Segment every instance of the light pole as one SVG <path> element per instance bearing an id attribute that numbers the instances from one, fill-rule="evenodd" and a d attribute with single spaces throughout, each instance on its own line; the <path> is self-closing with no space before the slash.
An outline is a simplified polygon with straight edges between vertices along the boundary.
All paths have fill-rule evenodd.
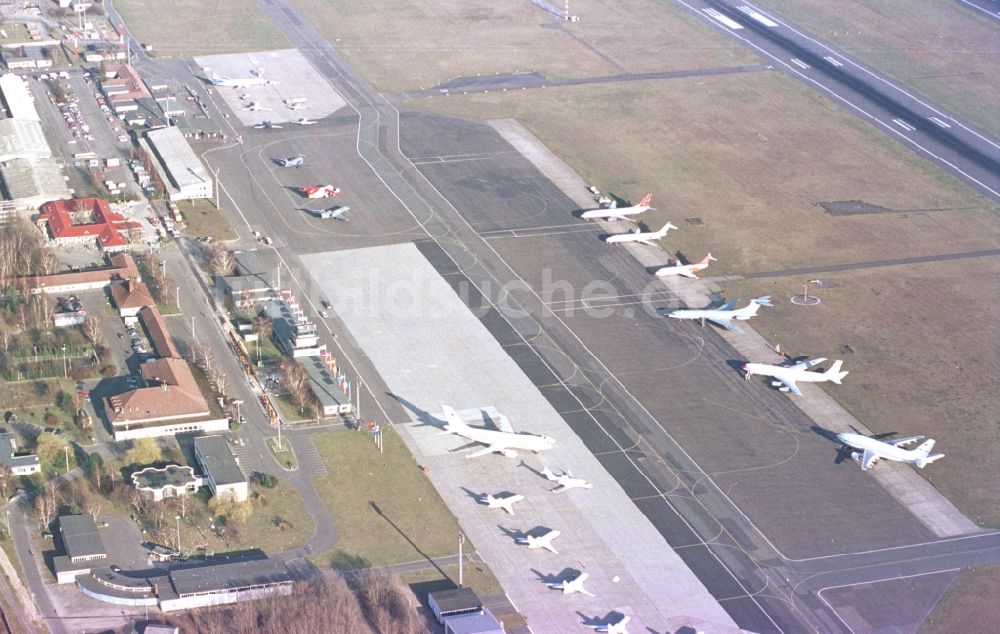
<path id="1" fill-rule="evenodd" d="M 238 424 L 241 420 L 240 411 L 240 405 L 244 402 L 240 399 L 235 399 L 231 402 L 236 405 L 236 413 L 237 422 Z"/>
<path id="2" fill-rule="evenodd" d="M 459 567 L 458 586 L 459 588 L 463 587 L 463 547 L 465 540 L 464 533 L 460 532 L 458 537 L 459 551 Z"/>
<path id="3" fill-rule="evenodd" d="M 180 523 L 181 515 L 175 515 L 177 535 L 177 551 L 179 555 L 181 552 L 180 527 Z"/>
<path id="4" fill-rule="evenodd" d="M 69 448 L 68 446 L 64 446 L 65 461 L 66 467 L 66 472 L 68 475 L 69 471 L 69 463 L 68 458 Z"/>
<path id="5" fill-rule="evenodd" d="M 62 351 L 64 371 L 64 378 L 67 378 L 68 376 L 67 368 L 66 363 L 66 346 L 64 343 L 62 346 Z"/>

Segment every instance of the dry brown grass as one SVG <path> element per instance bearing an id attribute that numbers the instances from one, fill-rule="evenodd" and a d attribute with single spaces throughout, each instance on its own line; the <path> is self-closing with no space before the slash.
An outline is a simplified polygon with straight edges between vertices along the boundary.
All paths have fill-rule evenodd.
<path id="1" fill-rule="evenodd" d="M 560 22 L 529 1 L 504 3 L 479 0 L 457 3 L 446 0 L 377 0 L 365 3 L 344 3 L 327 0 L 294 0 L 301 13 L 315 17 L 313 23 L 366 79 L 380 90 L 395 92 L 429 87 L 460 76 L 536 70 L 552 79 L 633 72 L 698 68 L 759 63 L 758 59 L 726 39 L 711 36 L 710 28 L 670 4 L 646 0 L 603 3 L 592 0 L 574 0 L 573 11 L 584 19 L 576 23 Z"/>
<path id="2" fill-rule="evenodd" d="M 1000 134 L 1000 112 L 996 107 L 1000 92 L 1000 67 L 995 63 L 1000 56 L 1000 31 L 996 27 L 996 22 L 956 2 L 941 2 L 934 0 L 880 0 L 876 2 L 836 2 L 829 0 L 762 0 L 759 5 L 772 8 L 777 14 L 808 30 L 819 39 L 841 49 L 881 72 L 984 128 L 994 135 Z"/>
<path id="3" fill-rule="evenodd" d="M 116 0 L 115 7 L 126 22 L 132 34 L 140 41 L 154 46 L 154 55 L 164 57 L 179 57 L 284 48 L 290 43 L 264 13 L 256 0 L 215 0 L 209 3 L 198 0 L 177 0 L 169 2 L 154 0 Z"/>
<path id="4" fill-rule="evenodd" d="M 1000 592 L 1000 566 L 993 565 L 963 570 L 956 581 L 919 631 L 925 634 L 931 634 L 947 632 L 963 632 L 967 633 L 996 631 L 996 598 Z"/>

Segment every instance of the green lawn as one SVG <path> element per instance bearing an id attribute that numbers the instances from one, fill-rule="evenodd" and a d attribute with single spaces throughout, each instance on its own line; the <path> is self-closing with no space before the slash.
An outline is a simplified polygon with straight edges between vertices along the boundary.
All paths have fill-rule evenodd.
<path id="1" fill-rule="evenodd" d="M 459 525 L 393 429 L 384 427 L 384 454 L 379 454 L 369 433 L 351 430 L 332 431 L 314 436 L 315 443 L 330 473 L 313 479 L 317 490 L 335 521 L 340 536 L 336 549 L 313 559 L 316 564 L 348 569 L 413 561 L 455 553 Z"/>
<path id="2" fill-rule="evenodd" d="M 214 206 L 214 202 L 204 199 L 189 201 L 180 201 L 178 205 L 186 226 L 184 230 L 184 234 L 197 237 L 204 236 L 210 236 L 219 241 L 227 241 L 236 239 L 236 235 L 221 211 Z"/>
<path id="3" fill-rule="evenodd" d="M 270 451 L 277 461 L 286 468 L 290 470 L 297 470 L 297 459 L 291 444 L 287 438 L 282 437 L 282 444 L 280 448 L 277 445 L 277 436 L 266 438 L 266 443 Z"/>
<path id="4" fill-rule="evenodd" d="M 246 524 L 243 531 L 249 547 L 258 547 L 269 553 L 280 552 L 305 543 L 314 533 L 315 526 L 308 512 L 300 498 L 290 484 L 281 480 L 274 489 L 266 489 L 255 486 L 254 491 L 261 493 L 267 501 L 266 506 L 258 507 Z"/>

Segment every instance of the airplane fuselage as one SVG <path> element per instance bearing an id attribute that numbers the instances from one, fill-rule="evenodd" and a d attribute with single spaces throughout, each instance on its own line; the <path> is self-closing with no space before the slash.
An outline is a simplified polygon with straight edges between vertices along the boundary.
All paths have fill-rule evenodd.
<path id="1" fill-rule="evenodd" d="M 580 217 L 584 219 L 625 219 L 629 216 L 641 214 L 650 209 L 648 206 L 632 206 L 634 207 L 598 209 L 584 212 Z"/>
<path id="2" fill-rule="evenodd" d="M 524 433 L 516 433 L 470 427 L 454 431 L 455 434 L 481 444 L 492 446 L 501 446 L 508 449 L 525 450 L 536 452 L 550 449 L 555 445 L 555 440 L 547 436 Z"/>
<path id="3" fill-rule="evenodd" d="M 880 458 L 902 462 L 916 462 L 919 455 L 917 451 L 895 446 L 861 434 L 843 432 L 836 435 L 837 439 L 845 445 L 863 451 L 870 451 Z"/>
<path id="4" fill-rule="evenodd" d="M 830 377 L 821 372 L 814 372 L 803 369 L 799 370 L 766 364 L 754 363 L 749 363 L 742 366 L 748 376 L 756 375 L 765 376 L 769 376 L 781 380 L 789 380 L 795 382 L 822 382 L 830 380 Z"/>

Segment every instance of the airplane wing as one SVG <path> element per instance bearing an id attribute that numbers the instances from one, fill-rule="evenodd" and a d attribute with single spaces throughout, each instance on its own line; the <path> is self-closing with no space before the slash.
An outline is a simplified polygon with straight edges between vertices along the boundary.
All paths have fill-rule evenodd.
<path id="1" fill-rule="evenodd" d="M 497 424 L 497 428 L 501 431 L 507 433 L 514 433 L 514 430 L 507 417 L 502 414 L 498 416 Z"/>
<path id="2" fill-rule="evenodd" d="M 506 448 L 503 446 L 495 445 L 491 445 L 465 455 L 467 459 L 476 458 L 491 454 L 491 453 L 501 451 Z"/>
<path id="3" fill-rule="evenodd" d="M 890 445 L 897 447 L 904 446 L 923 439 L 925 437 L 921 435 L 906 437 L 904 438 L 886 441 L 885 442 Z"/>
<path id="4" fill-rule="evenodd" d="M 708 320 L 727 329 L 733 332 L 743 332 L 739 327 L 732 323 L 731 319 L 720 317 L 707 317 Z"/>
<path id="5" fill-rule="evenodd" d="M 729 311 L 734 309 L 739 300 L 731 300 L 717 309 L 721 311 Z"/>
<path id="6" fill-rule="evenodd" d="M 795 381 L 788 379 L 779 379 L 788 389 L 792 393 L 800 396 L 802 395 L 801 391 L 797 387 Z"/>
<path id="7" fill-rule="evenodd" d="M 650 246 L 657 246 L 656 244 L 649 240 L 645 239 L 642 239 L 637 241 L 637 242 Z"/>
<path id="8" fill-rule="evenodd" d="M 697 277 L 692 271 L 688 270 L 682 270 L 678 272 L 679 275 L 690 278 L 697 278 Z"/>
<path id="9" fill-rule="evenodd" d="M 861 462 L 861 467 L 863 471 L 865 471 L 875 464 L 879 458 L 875 453 L 870 450 L 865 450 L 862 457 Z"/>
<path id="10" fill-rule="evenodd" d="M 814 358 L 816 359 L 811 359 L 800 362 L 789 367 L 794 370 L 803 370 L 808 369 L 822 363 L 826 361 L 826 358 Z"/>

